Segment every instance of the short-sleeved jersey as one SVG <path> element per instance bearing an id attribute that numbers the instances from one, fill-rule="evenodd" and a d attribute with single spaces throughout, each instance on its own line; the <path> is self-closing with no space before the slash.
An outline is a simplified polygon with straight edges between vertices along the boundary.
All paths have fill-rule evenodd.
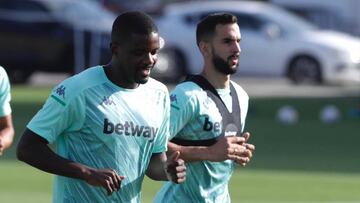
<path id="1" fill-rule="evenodd" d="M 53 202 L 77 202 L 81 203 L 88 202 L 129 202 L 133 203 L 140 202 L 142 182 L 152 154 L 166 151 L 166 147 L 169 131 L 170 102 L 168 92 L 165 85 L 151 78 L 146 84 L 141 84 L 137 89 L 124 89 L 112 83 L 106 76 L 102 66 L 96 66 L 66 80 L 54 88 L 46 103 L 30 122 L 27 127 L 44 138 L 50 143 L 55 143 L 57 152 L 61 157 L 96 168 L 111 168 L 116 170 L 118 174 L 125 177 L 121 185 L 121 189 L 108 197 L 104 188 L 90 186 L 84 181 L 56 175 L 53 198 Z"/>
<path id="2" fill-rule="evenodd" d="M 10 89 L 10 85 L 8 77 L 6 71 L 0 65 L 0 117 L 6 116 L 10 114 L 11 112 L 10 102 L 11 98 Z"/>
<path id="3" fill-rule="evenodd" d="M 170 135 L 185 140 L 202 140 L 211 139 L 220 136 L 222 131 L 222 117 L 214 101 L 209 97 L 205 91 L 196 84 L 192 82 L 185 82 L 176 86 L 170 95 L 171 101 Z M 186 163 L 187 171 L 187 176 L 186 181 L 182 184 L 175 184 L 166 182 L 156 196 L 154 202 L 159 203 L 167 202 L 178 203 L 188 202 L 199 203 L 230 203 L 230 198 L 228 188 L 228 183 L 232 173 L 233 167 L 233 161 L 227 160 L 222 162 L 199 161 Z M 232 82 L 238 96 L 240 108 L 241 126 L 237 128 L 243 131 L 248 107 L 248 96 L 244 90 L 236 83 Z M 232 109 L 232 101 L 230 93 L 230 89 L 221 89 L 217 91 L 229 111 Z"/>

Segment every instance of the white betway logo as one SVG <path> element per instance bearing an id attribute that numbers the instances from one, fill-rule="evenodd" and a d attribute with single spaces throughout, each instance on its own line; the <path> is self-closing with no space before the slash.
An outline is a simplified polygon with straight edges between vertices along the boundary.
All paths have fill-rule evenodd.
<path id="1" fill-rule="evenodd" d="M 113 123 L 106 118 L 104 120 L 103 134 L 110 134 L 114 133 L 118 135 L 132 136 L 148 138 L 151 143 L 153 141 L 158 130 L 158 128 L 153 127 L 149 126 L 145 126 L 134 124 L 134 123 L 130 121 L 126 121 L 123 123 Z"/>

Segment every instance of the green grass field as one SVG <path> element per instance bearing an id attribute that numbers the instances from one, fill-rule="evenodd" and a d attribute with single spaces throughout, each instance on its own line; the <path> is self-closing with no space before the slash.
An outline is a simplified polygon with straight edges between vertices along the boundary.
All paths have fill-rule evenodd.
<path id="1" fill-rule="evenodd" d="M 232 178 L 230 186 L 231 195 L 234 203 L 242 202 L 247 203 L 273 203 L 277 202 L 286 203 L 298 203 L 303 202 L 309 203 L 322 202 L 326 203 L 355 202 L 360 202 L 360 195 L 358 191 L 360 187 L 360 174 L 325 173 L 321 172 L 283 171 L 240 169 L 235 172 Z M 51 201 L 52 179 L 52 175 L 41 172 L 26 165 L 15 161 L 2 161 L 0 169 L 0 192 L 1 202 L 8 203 L 47 203 Z M 149 203 L 162 183 L 146 179 L 143 188 L 143 203 Z"/>
<path id="2" fill-rule="evenodd" d="M 360 202 L 360 155 L 360 118 L 351 116 L 349 112 L 359 104 L 360 98 L 319 98 L 315 99 L 301 98 L 278 98 L 274 99 L 254 98 L 251 102 L 246 129 L 252 133 L 251 141 L 257 148 L 251 164 L 245 168 L 238 168 L 235 172 L 229 185 L 233 202 L 264 203 L 273 203 L 277 202 L 290 203 L 303 203 L 327 202 L 332 203 L 349 202 Z M 49 93 L 49 87 L 29 88 L 18 86 L 12 89 L 12 98 L 13 117 L 17 134 L 15 144 L 0 159 L 0 202 L 13 203 L 46 203 L 51 201 L 52 183 L 52 175 L 42 172 L 15 160 L 15 148 L 22 131 L 29 120 L 39 109 Z M 299 112 L 300 122 L 291 126 L 286 126 L 279 123 L 274 119 L 276 110 L 284 104 L 293 105 Z M 318 119 L 319 109 L 327 104 L 333 104 L 340 108 L 342 115 L 342 120 L 338 123 L 331 125 L 322 124 Z M 146 179 L 143 185 L 143 202 L 147 203 L 151 201 L 154 195 L 162 183 Z"/>

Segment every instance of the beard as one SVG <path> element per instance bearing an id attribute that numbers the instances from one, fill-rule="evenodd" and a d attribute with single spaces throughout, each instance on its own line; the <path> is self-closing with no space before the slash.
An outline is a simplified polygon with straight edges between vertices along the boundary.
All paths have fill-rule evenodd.
<path id="1" fill-rule="evenodd" d="M 226 75 L 231 75 L 237 72 L 237 71 L 239 64 L 234 65 L 230 65 L 228 61 L 226 61 L 217 55 L 215 53 L 212 59 L 212 61 L 214 66 L 217 71 Z"/>

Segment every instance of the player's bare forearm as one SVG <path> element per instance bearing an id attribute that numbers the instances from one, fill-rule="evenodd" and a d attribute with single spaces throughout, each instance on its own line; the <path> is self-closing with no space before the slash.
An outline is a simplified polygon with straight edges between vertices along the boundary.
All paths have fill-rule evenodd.
<path id="1" fill-rule="evenodd" d="M 170 142 L 168 144 L 168 148 L 170 153 L 175 151 L 179 151 L 181 155 L 180 159 L 181 158 L 187 162 L 200 161 L 209 161 L 218 162 L 223 161 L 229 159 L 236 161 L 240 163 L 245 163 L 249 162 L 252 155 L 253 148 L 247 149 L 247 146 L 251 146 L 245 142 L 248 137 L 230 136 L 232 137 L 221 137 L 214 145 L 208 146 L 183 146 Z"/>
<path id="2" fill-rule="evenodd" d="M 0 154 L 2 154 L 4 150 L 10 147 L 13 142 L 14 134 L 15 134 L 14 129 L 12 123 L 12 119 L 11 114 L 6 116 L 0 117 Z"/>
<path id="3" fill-rule="evenodd" d="M 63 158 L 55 153 L 48 147 L 48 143 L 45 139 L 28 129 L 26 129 L 18 145 L 17 150 L 17 155 L 18 159 L 27 163 L 43 171 L 58 175 L 79 179 L 86 181 L 88 184 L 99 187 L 102 187 L 106 189 L 108 195 L 117 190 L 120 189 L 121 183 L 125 177 L 119 176 L 115 170 L 111 169 L 95 169 L 79 163 Z"/>
<path id="4" fill-rule="evenodd" d="M 164 153 L 153 153 L 147 169 L 146 174 L 148 177 L 154 180 L 167 180 L 167 177 L 164 169 L 165 167 L 166 159 L 167 161 L 166 154 Z"/>
<path id="5" fill-rule="evenodd" d="M 21 138 L 18 145 L 17 150 L 17 155 L 18 159 L 27 163 L 41 170 L 54 174 L 80 179 L 84 179 L 84 174 L 89 173 L 89 168 L 83 165 L 63 158 L 54 153 L 48 146 L 48 142 L 46 140 L 30 130 L 26 129 Z"/>
<path id="6" fill-rule="evenodd" d="M 0 131 L 0 154 L 2 154 L 5 150 L 11 146 L 13 142 L 14 132 L 13 128 L 5 128 Z"/>
<path id="7" fill-rule="evenodd" d="M 159 153 L 153 154 L 147 170 L 146 172 L 147 176 L 154 180 L 162 180 L 171 181 L 175 183 L 181 183 L 185 181 L 186 179 L 186 170 L 185 163 L 182 159 L 178 158 L 180 157 L 180 152 L 176 151 L 167 158 L 165 153 Z"/>
<path id="8" fill-rule="evenodd" d="M 180 153 L 180 158 L 184 160 L 186 162 L 190 162 L 199 161 L 208 160 L 211 158 L 210 155 L 210 151 L 209 147 L 203 146 L 183 146 L 170 142 L 168 142 L 168 155 L 176 151 L 179 151 Z"/>

